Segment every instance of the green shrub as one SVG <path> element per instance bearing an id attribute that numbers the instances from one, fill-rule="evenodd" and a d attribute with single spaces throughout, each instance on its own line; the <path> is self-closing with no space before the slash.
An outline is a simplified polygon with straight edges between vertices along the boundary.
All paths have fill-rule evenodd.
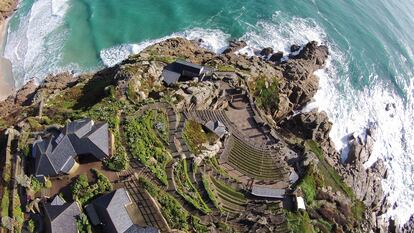
<path id="1" fill-rule="evenodd" d="M 202 126 L 202 125 L 195 121 L 191 120 L 187 120 L 185 124 L 184 130 L 183 133 L 183 137 L 190 150 L 193 154 L 200 154 L 202 149 L 204 149 L 202 145 L 203 144 L 208 142 L 209 143 L 214 143 L 217 139 L 216 135 L 214 133 L 210 132 L 205 132 Z"/>
<path id="2" fill-rule="evenodd" d="M 79 202 L 83 206 L 88 201 L 93 198 L 93 193 L 91 192 L 87 177 L 83 174 L 82 174 L 78 176 L 71 188 L 72 195 L 73 199 Z"/>
<path id="3" fill-rule="evenodd" d="M 191 223 L 193 227 L 193 230 L 197 233 L 208 233 L 211 231 L 208 228 L 208 227 L 201 223 L 200 217 L 199 219 L 197 216 L 192 215 L 191 218 Z"/>
<path id="4" fill-rule="evenodd" d="M 310 219 L 307 213 L 306 212 L 302 213 L 301 212 L 295 213 L 288 211 L 287 210 L 286 214 L 290 230 L 294 233 L 312 233 L 316 232 L 314 229 Z"/>
<path id="5" fill-rule="evenodd" d="M 95 169 L 91 169 L 96 177 L 96 182 L 90 185 L 86 176 L 83 174 L 78 177 L 73 184 L 71 188 L 72 196 L 74 200 L 79 202 L 82 206 L 90 202 L 96 196 L 112 190 L 113 189 L 112 185 L 107 177 Z"/>
<path id="6" fill-rule="evenodd" d="M 21 232 L 21 229 L 23 225 L 24 221 L 24 214 L 22 210 L 19 196 L 17 195 L 18 196 L 14 196 L 13 216 L 15 220 L 15 231 L 17 232 Z"/>
<path id="7" fill-rule="evenodd" d="M 217 69 L 220 72 L 235 72 L 236 70 L 234 66 L 230 65 L 219 65 Z"/>
<path id="8" fill-rule="evenodd" d="M 6 188 L 8 187 L 4 187 L 3 194 L 1 201 L 1 215 L 2 217 L 9 216 L 9 210 L 10 198 L 9 200 L 10 193 L 9 189 Z"/>
<path id="9" fill-rule="evenodd" d="M 189 214 L 174 197 L 164 191 L 160 189 L 155 185 L 146 179 L 140 176 L 139 181 L 141 185 L 145 188 L 152 197 L 156 199 L 161 206 L 161 211 L 163 215 L 167 221 L 170 226 L 175 229 L 179 229 L 183 231 L 189 231 L 189 226 L 188 222 L 189 218 Z"/>
<path id="10" fill-rule="evenodd" d="M 30 219 L 27 224 L 27 228 L 29 232 L 30 233 L 35 233 L 36 229 L 35 221 L 32 219 Z"/>
<path id="11" fill-rule="evenodd" d="M 35 193 L 39 192 L 43 187 L 43 184 L 35 178 L 33 176 L 31 179 L 30 189 Z"/>
<path id="12" fill-rule="evenodd" d="M 98 188 L 97 188 L 96 192 L 99 193 L 103 193 L 108 191 L 112 191 L 113 189 L 113 187 L 109 179 L 102 173 L 95 169 L 91 169 L 91 170 L 96 177 L 96 183 Z"/>
<path id="13" fill-rule="evenodd" d="M 6 183 L 10 182 L 11 176 L 11 164 L 8 162 L 6 162 L 3 168 L 4 169 L 3 172 L 2 177 L 4 182 Z"/>
<path id="14" fill-rule="evenodd" d="M 0 119 L 0 130 L 3 129 L 9 128 L 8 127 L 9 124 L 3 119 Z"/>
<path id="15" fill-rule="evenodd" d="M 45 185 L 44 183 L 44 187 L 48 189 L 52 188 L 52 182 L 50 180 L 46 180 Z"/>
<path id="16" fill-rule="evenodd" d="M 129 165 L 129 161 L 124 147 L 122 144 L 122 139 L 119 132 L 120 124 L 120 116 L 119 116 L 121 109 L 127 110 L 129 109 L 124 109 L 128 105 L 123 102 L 119 100 L 112 96 L 108 96 L 110 97 L 105 98 L 100 102 L 81 114 L 74 114 L 72 118 L 82 118 L 89 117 L 95 120 L 103 121 L 107 122 L 114 136 L 114 141 L 115 151 L 111 158 L 104 161 L 104 165 L 109 169 L 115 171 L 121 171 L 126 169 Z"/>
<path id="17" fill-rule="evenodd" d="M 174 176 L 176 184 L 177 192 L 188 202 L 197 209 L 201 211 L 206 214 L 211 212 L 211 210 L 204 202 L 196 188 L 192 184 L 188 175 L 187 163 L 186 160 L 183 160 L 175 167 L 174 172 Z"/>
<path id="18" fill-rule="evenodd" d="M 29 157 L 30 157 L 30 145 L 28 144 L 26 144 L 23 148 L 22 152 L 24 156 Z"/>
<path id="19" fill-rule="evenodd" d="M 81 213 L 76 220 L 77 228 L 79 232 L 80 233 L 92 233 L 92 228 L 88 220 L 87 216 L 83 213 Z"/>
<path id="20" fill-rule="evenodd" d="M 212 189 L 210 185 L 211 183 L 210 177 L 208 175 L 204 174 L 203 173 L 202 178 L 203 184 L 211 201 L 212 201 L 214 206 L 221 211 L 221 208 L 215 194 Z"/>
<path id="21" fill-rule="evenodd" d="M 125 132 L 130 149 L 131 155 L 139 160 L 154 173 L 154 174 L 163 184 L 168 185 L 166 170 L 165 170 L 167 163 L 171 160 L 171 156 L 165 147 L 154 128 L 158 118 L 157 115 L 161 114 L 155 110 L 152 110 L 147 112 L 142 116 L 138 118 L 133 118 L 128 120 L 125 125 Z"/>
<path id="22" fill-rule="evenodd" d="M 312 140 L 307 140 L 305 143 L 305 148 L 309 151 L 313 152 L 317 157 L 319 159 L 319 163 L 317 165 L 318 170 L 320 174 L 318 181 L 321 183 L 316 185 L 321 186 L 328 186 L 332 187 L 334 191 L 340 191 L 344 193 L 348 197 L 351 199 L 356 199 L 353 191 L 343 180 L 339 175 L 337 171 L 325 160 L 321 146 L 316 142 Z"/>
<path id="23" fill-rule="evenodd" d="M 310 167 L 307 172 L 306 174 L 301 181 L 299 185 L 301 188 L 304 194 L 306 202 L 310 205 L 312 205 L 313 202 L 316 195 L 316 188 L 315 175 L 316 175 L 313 167 Z"/>
<path id="24" fill-rule="evenodd" d="M 29 124 L 32 131 L 40 131 L 44 128 L 43 127 L 40 123 L 38 119 L 34 117 L 30 117 L 28 118 L 27 119 L 27 120 Z"/>
<path id="25" fill-rule="evenodd" d="M 268 113 L 273 114 L 278 111 L 279 107 L 279 89 L 277 80 L 275 79 L 270 82 L 271 81 L 266 81 L 266 78 L 262 77 L 264 78 L 259 78 L 256 82 L 255 92 L 256 100 L 258 107 L 262 108 Z"/>

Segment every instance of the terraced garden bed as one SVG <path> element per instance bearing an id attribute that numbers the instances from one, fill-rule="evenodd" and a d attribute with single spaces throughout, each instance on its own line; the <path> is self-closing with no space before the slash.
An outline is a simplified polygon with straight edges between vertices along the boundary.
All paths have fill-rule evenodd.
<path id="1" fill-rule="evenodd" d="M 197 209 L 201 211 L 206 214 L 210 213 L 211 209 L 206 205 L 197 189 L 194 187 L 190 180 L 188 173 L 188 168 L 187 161 L 183 160 L 178 163 L 174 170 L 174 180 L 175 178 L 177 192 L 188 202 Z"/>
<path id="2" fill-rule="evenodd" d="M 224 211 L 234 213 L 239 213 L 244 211 L 247 200 L 244 195 L 225 183 L 218 180 L 211 176 L 204 174 L 203 177 L 203 182 L 204 186 L 208 193 L 209 197 L 217 208 L 221 211 Z"/>
<path id="3" fill-rule="evenodd" d="M 139 182 L 142 186 L 160 205 L 162 214 L 172 229 L 176 229 L 187 232 L 209 233 L 208 226 L 204 225 L 201 221 L 197 216 L 190 215 L 173 196 L 162 190 L 154 184 L 148 180 L 140 176 Z"/>
<path id="4" fill-rule="evenodd" d="M 167 151 L 163 142 L 156 131 L 155 127 L 159 122 L 160 117 L 159 114 L 164 114 L 155 110 L 151 110 L 146 112 L 143 116 L 136 118 L 131 118 L 126 121 L 124 130 L 127 138 L 127 142 L 132 156 L 137 159 L 147 167 L 163 184 L 167 185 L 168 181 L 167 180 L 166 165 L 172 158 L 169 152 Z"/>
<path id="5" fill-rule="evenodd" d="M 140 176 L 139 182 L 148 193 L 160 204 L 161 208 L 161 212 L 171 228 L 187 231 L 189 230 L 189 223 L 188 225 L 189 218 L 189 214 L 174 197 L 159 188 L 148 180 Z"/>

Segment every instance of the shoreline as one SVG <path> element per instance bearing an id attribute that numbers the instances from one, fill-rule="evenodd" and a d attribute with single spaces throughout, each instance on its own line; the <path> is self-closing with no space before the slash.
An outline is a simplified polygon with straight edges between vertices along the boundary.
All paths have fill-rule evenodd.
<path id="1" fill-rule="evenodd" d="M 4 49 L 7 38 L 7 31 L 9 20 L 11 18 L 8 18 L 0 22 L 0 72 L 1 70 L 0 77 L 0 101 L 1 101 L 5 99 L 10 95 L 14 93 L 15 89 L 15 84 L 12 73 L 12 65 L 10 61 L 3 57 L 4 53 Z"/>
<path id="2" fill-rule="evenodd" d="M 7 27 L 9 19 L 10 18 L 8 18 L 1 21 L 0 22 L 0 55 L 3 56 L 7 33 Z"/>

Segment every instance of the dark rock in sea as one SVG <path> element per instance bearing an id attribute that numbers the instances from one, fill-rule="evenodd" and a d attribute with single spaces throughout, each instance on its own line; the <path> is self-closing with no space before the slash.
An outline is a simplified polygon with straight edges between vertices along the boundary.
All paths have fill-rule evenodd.
<path id="1" fill-rule="evenodd" d="M 347 158 L 346 163 L 353 163 L 358 162 L 363 163 L 367 161 L 369 157 L 369 156 L 372 152 L 372 148 L 375 140 L 374 139 L 370 134 L 367 134 L 365 141 L 364 140 L 361 136 L 352 137 L 349 143 L 350 145 L 350 151 Z"/>
<path id="2" fill-rule="evenodd" d="M 273 48 L 269 47 L 262 49 L 260 53 L 261 56 L 267 57 L 271 55 L 272 53 L 273 55 Z"/>
<path id="3" fill-rule="evenodd" d="M 290 57 L 296 59 L 302 59 L 315 61 L 313 65 L 317 67 L 317 69 L 318 69 L 322 68 L 325 64 L 326 59 L 327 59 L 329 54 L 329 50 L 327 46 L 323 45 L 318 45 L 317 41 L 312 41 L 304 46 L 304 48 L 300 51 L 298 55 Z"/>
<path id="4" fill-rule="evenodd" d="M 236 41 L 232 40 L 234 41 L 230 41 L 228 49 L 227 47 L 223 52 L 224 53 L 222 54 L 233 53 L 247 46 L 247 43 L 244 41 Z"/>
<path id="5" fill-rule="evenodd" d="M 294 44 L 290 47 L 290 52 L 292 53 L 296 52 L 300 50 L 301 46 Z"/>
<path id="6" fill-rule="evenodd" d="M 345 180 L 353 189 L 358 199 L 362 200 L 366 206 L 370 207 L 370 208 L 379 210 L 383 199 L 383 192 L 381 182 L 386 172 L 385 166 L 382 160 L 376 161 L 370 168 L 366 169 L 363 164 L 368 160 L 372 153 L 372 149 L 375 139 L 370 135 L 374 135 L 372 133 L 366 135 L 365 141 L 359 136 L 351 138 L 350 143 L 350 151 L 346 163 L 346 168 L 344 178 Z"/>
<path id="7" fill-rule="evenodd" d="M 404 233 L 410 233 L 414 232 L 414 215 L 412 215 L 407 223 L 405 223 L 401 230 Z"/>
<path id="8" fill-rule="evenodd" d="M 272 55 L 269 59 L 270 61 L 278 63 L 280 62 L 284 55 L 285 54 L 281 51 L 277 51 L 279 52 L 272 54 Z"/>

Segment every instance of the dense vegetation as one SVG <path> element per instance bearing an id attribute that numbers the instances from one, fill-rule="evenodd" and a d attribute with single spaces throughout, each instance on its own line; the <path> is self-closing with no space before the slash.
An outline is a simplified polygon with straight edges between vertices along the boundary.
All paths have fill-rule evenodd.
<path id="1" fill-rule="evenodd" d="M 203 179 L 204 185 L 207 191 L 210 198 L 214 204 L 218 206 L 221 211 L 236 213 L 242 212 L 245 208 L 247 200 L 243 193 L 239 192 L 232 187 L 225 183 L 211 176 L 204 176 Z"/>
<path id="2" fill-rule="evenodd" d="M 328 232 L 334 230 L 335 224 L 347 225 L 347 227 L 352 228 L 357 222 L 362 220 L 365 209 L 363 203 L 356 199 L 355 195 L 350 187 L 346 185 L 335 169 L 328 164 L 324 157 L 323 152 L 319 144 L 311 140 L 305 141 L 305 149 L 308 151 L 313 153 L 319 160 L 317 164 L 311 164 L 308 169 L 305 175 L 301 180 L 298 186 L 300 187 L 304 195 L 306 202 L 308 211 L 326 212 L 330 212 L 329 220 L 325 217 L 321 217 L 317 219 L 311 219 L 307 213 L 294 213 L 288 212 L 287 215 L 291 229 L 295 232 L 320 232 L 318 231 Z M 337 206 L 327 205 L 323 205 L 324 202 L 317 198 L 318 193 L 323 189 L 327 190 L 329 186 L 333 192 L 339 192 L 350 201 L 351 205 L 342 204 Z"/>
<path id="3" fill-rule="evenodd" d="M 189 223 L 188 225 L 189 218 L 189 214 L 180 204 L 174 197 L 168 194 L 149 181 L 142 177 L 140 177 L 140 182 L 150 195 L 156 199 L 161 206 L 161 210 L 163 215 L 167 221 L 170 226 L 175 229 L 179 229 L 185 231 L 189 231 Z"/>
<path id="4" fill-rule="evenodd" d="M 107 177 L 103 174 L 95 169 L 91 169 L 91 170 L 95 176 L 95 183 L 89 184 L 88 178 L 83 174 L 78 177 L 72 185 L 71 189 L 73 200 L 77 201 L 83 206 L 88 203 L 97 196 L 106 192 L 111 191 L 113 188 L 111 183 Z"/>
<path id="5" fill-rule="evenodd" d="M 165 120 L 159 120 L 162 113 L 155 110 L 151 110 L 146 112 L 143 116 L 136 118 L 132 118 L 126 121 L 125 126 L 125 132 L 128 139 L 128 144 L 130 148 L 131 155 L 136 158 L 147 167 L 148 167 L 163 184 L 167 185 L 167 175 L 165 170 L 167 163 L 171 160 L 171 156 L 165 147 L 163 142 L 158 135 L 157 131 L 155 129 L 156 125 L 161 122 L 165 122 Z"/>
<path id="6" fill-rule="evenodd" d="M 214 206 L 221 211 L 222 211 L 222 209 L 217 199 L 212 187 L 211 186 L 211 181 L 209 175 L 205 174 L 203 174 L 202 177 L 203 184 L 205 189 L 206 189 L 208 195 Z"/>
<path id="7" fill-rule="evenodd" d="M 88 220 L 87 216 L 83 213 L 82 212 L 76 220 L 77 228 L 79 232 L 80 233 L 92 233 L 92 228 Z"/>
<path id="8" fill-rule="evenodd" d="M 190 150 L 193 154 L 200 154 L 202 149 L 204 149 L 203 144 L 206 143 L 214 143 L 217 139 L 216 135 L 214 133 L 210 132 L 205 132 L 201 124 L 200 124 L 195 121 L 191 120 L 187 120 L 185 124 L 185 125 L 183 133 L 183 137 Z"/>
<path id="9" fill-rule="evenodd" d="M 183 198 L 197 209 L 201 211 L 206 214 L 211 212 L 210 208 L 207 206 L 201 197 L 199 192 L 197 190 L 192 184 L 188 175 L 188 169 L 187 162 L 184 158 L 184 160 L 180 161 L 176 167 L 175 166 L 174 172 L 177 191 Z"/>
<path id="10" fill-rule="evenodd" d="M 120 112 L 122 107 L 126 106 L 124 103 L 118 100 L 112 95 L 111 96 L 103 99 L 100 103 L 96 104 L 86 112 L 76 117 L 79 118 L 89 117 L 96 120 L 107 122 L 114 136 L 115 144 L 115 149 L 114 153 L 111 158 L 105 160 L 105 165 L 111 170 L 116 171 L 120 171 L 126 169 L 129 165 L 129 161 L 126 152 L 125 148 L 122 143 L 122 139 L 120 133 Z"/>
<path id="11" fill-rule="evenodd" d="M 258 107 L 264 109 L 268 113 L 272 115 L 279 110 L 279 85 L 277 79 L 269 79 L 266 77 L 259 77 L 258 79 L 250 83 L 249 87 L 251 90 L 255 98 L 255 101 Z"/>

